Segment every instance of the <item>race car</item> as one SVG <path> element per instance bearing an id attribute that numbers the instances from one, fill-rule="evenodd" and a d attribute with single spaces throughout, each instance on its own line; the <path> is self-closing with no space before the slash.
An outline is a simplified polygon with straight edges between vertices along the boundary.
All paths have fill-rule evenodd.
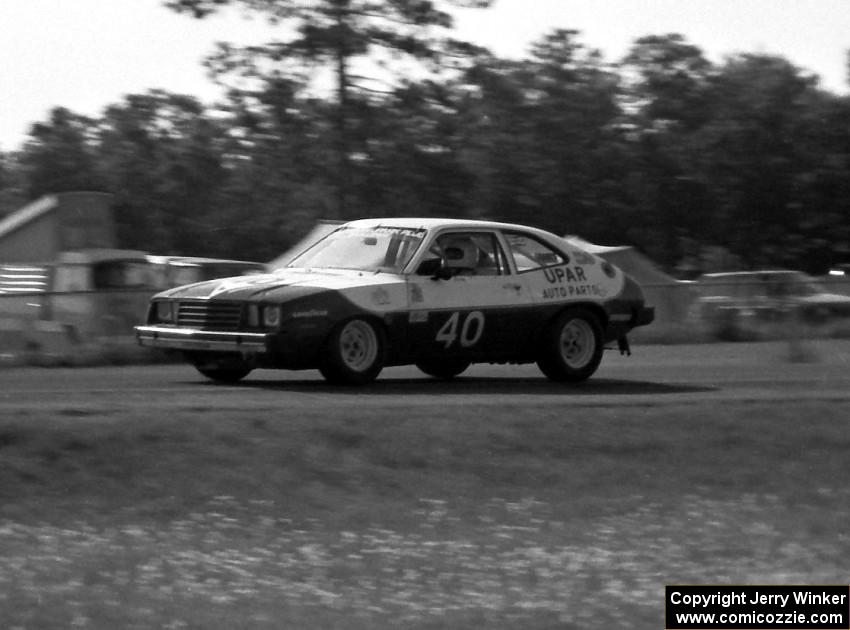
<path id="1" fill-rule="evenodd" d="M 392 218 L 358 220 L 341 225 L 272 273 L 202 282 L 166 290 L 152 297 L 145 324 L 135 328 L 140 345 L 178 351 L 206 377 L 221 382 L 237 382 L 256 368 L 318 369 L 330 383 L 363 384 L 373 381 L 385 366 L 415 365 L 427 375 L 444 379 L 455 377 L 473 363 L 535 363 L 553 381 L 582 381 L 597 371 L 606 344 L 617 343 L 621 352 L 629 352 L 627 332 L 652 321 L 655 311 L 645 305 L 641 287 L 619 268 L 547 231 L 519 225 L 474 220 Z"/>

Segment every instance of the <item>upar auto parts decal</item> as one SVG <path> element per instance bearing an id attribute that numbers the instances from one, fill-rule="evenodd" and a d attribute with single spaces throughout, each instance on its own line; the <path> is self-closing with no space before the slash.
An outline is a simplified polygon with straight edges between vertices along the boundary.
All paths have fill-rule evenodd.
<path id="1" fill-rule="evenodd" d="M 596 282 L 590 281 L 583 266 L 579 265 L 569 266 L 570 265 L 546 268 L 542 270 L 546 280 L 551 286 L 543 288 L 542 295 L 543 300 L 562 299 L 574 297 L 605 297 L 607 293 L 605 287 Z"/>
<path id="2" fill-rule="evenodd" d="M 582 253 L 572 251 L 570 255 L 572 260 L 571 264 L 556 265 L 523 273 L 535 300 L 539 302 L 567 302 L 580 300 L 603 301 L 617 295 L 623 289 L 624 275 L 611 265 L 586 252 Z"/>
<path id="3" fill-rule="evenodd" d="M 598 285 L 594 284 L 585 284 L 581 285 L 558 286 L 544 289 L 542 295 L 543 299 L 547 300 L 551 299 L 575 297 L 597 297 L 604 298 L 606 294 L 604 289 Z"/>

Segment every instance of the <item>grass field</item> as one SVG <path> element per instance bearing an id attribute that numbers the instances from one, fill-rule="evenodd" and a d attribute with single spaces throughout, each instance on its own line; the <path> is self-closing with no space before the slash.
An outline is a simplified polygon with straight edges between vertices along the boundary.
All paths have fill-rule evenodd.
<path id="1" fill-rule="evenodd" d="M 664 583 L 848 583 L 850 492 L 847 488 L 850 402 L 725 403 L 700 406 L 586 406 L 566 400 L 558 405 L 428 407 L 308 412 L 283 408 L 237 412 L 201 407 L 153 418 L 144 410 L 117 413 L 95 407 L 50 413 L 30 411 L 0 422 L 0 628 L 37 630 L 67 628 L 287 628 L 372 629 L 501 628 L 508 629 L 661 628 Z"/>

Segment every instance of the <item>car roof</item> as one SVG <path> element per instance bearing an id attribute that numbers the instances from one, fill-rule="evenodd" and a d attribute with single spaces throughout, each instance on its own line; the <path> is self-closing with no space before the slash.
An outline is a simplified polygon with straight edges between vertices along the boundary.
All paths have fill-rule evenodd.
<path id="1" fill-rule="evenodd" d="M 114 249 L 104 248 L 92 248 L 62 252 L 58 255 L 55 262 L 61 264 L 91 264 L 105 262 L 148 262 L 148 256 L 146 252 L 135 250 Z"/>
<path id="2" fill-rule="evenodd" d="M 541 229 L 523 225 L 484 220 L 448 218 L 417 217 L 408 217 L 396 218 L 389 217 L 383 218 L 360 219 L 342 225 L 354 227 L 371 227 L 388 226 L 409 229 L 418 229 L 433 230 L 442 228 L 467 229 L 488 229 L 521 230 L 551 237 L 556 235 Z"/>

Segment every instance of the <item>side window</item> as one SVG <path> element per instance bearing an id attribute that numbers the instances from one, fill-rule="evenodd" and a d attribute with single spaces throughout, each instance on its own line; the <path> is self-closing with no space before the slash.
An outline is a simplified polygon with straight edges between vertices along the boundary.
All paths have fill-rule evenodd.
<path id="1" fill-rule="evenodd" d="M 154 287 L 151 267 L 146 263 L 130 261 L 108 261 L 99 263 L 94 266 L 94 289 L 127 289 Z"/>
<path id="2" fill-rule="evenodd" d="M 517 232 L 505 232 L 504 234 L 509 250 L 519 273 L 551 266 L 566 264 L 570 261 L 566 256 L 531 235 Z"/>
<path id="3" fill-rule="evenodd" d="M 494 233 L 480 232 L 453 232 L 440 235 L 436 240 L 429 253 L 431 258 L 440 258 L 445 266 L 454 275 L 477 275 L 481 276 L 496 275 L 504 275 L 509 272 L 506 257 Z"/>
<path id="4" fill-rule="evenodd" d="M 58 292 L 70 292 L 89 291 L 93 288 L 91 284 L 90 275 L 90 267 L 82 265 L 60 265 L 55 268 L 54 285 L 54 290 Z"/>

